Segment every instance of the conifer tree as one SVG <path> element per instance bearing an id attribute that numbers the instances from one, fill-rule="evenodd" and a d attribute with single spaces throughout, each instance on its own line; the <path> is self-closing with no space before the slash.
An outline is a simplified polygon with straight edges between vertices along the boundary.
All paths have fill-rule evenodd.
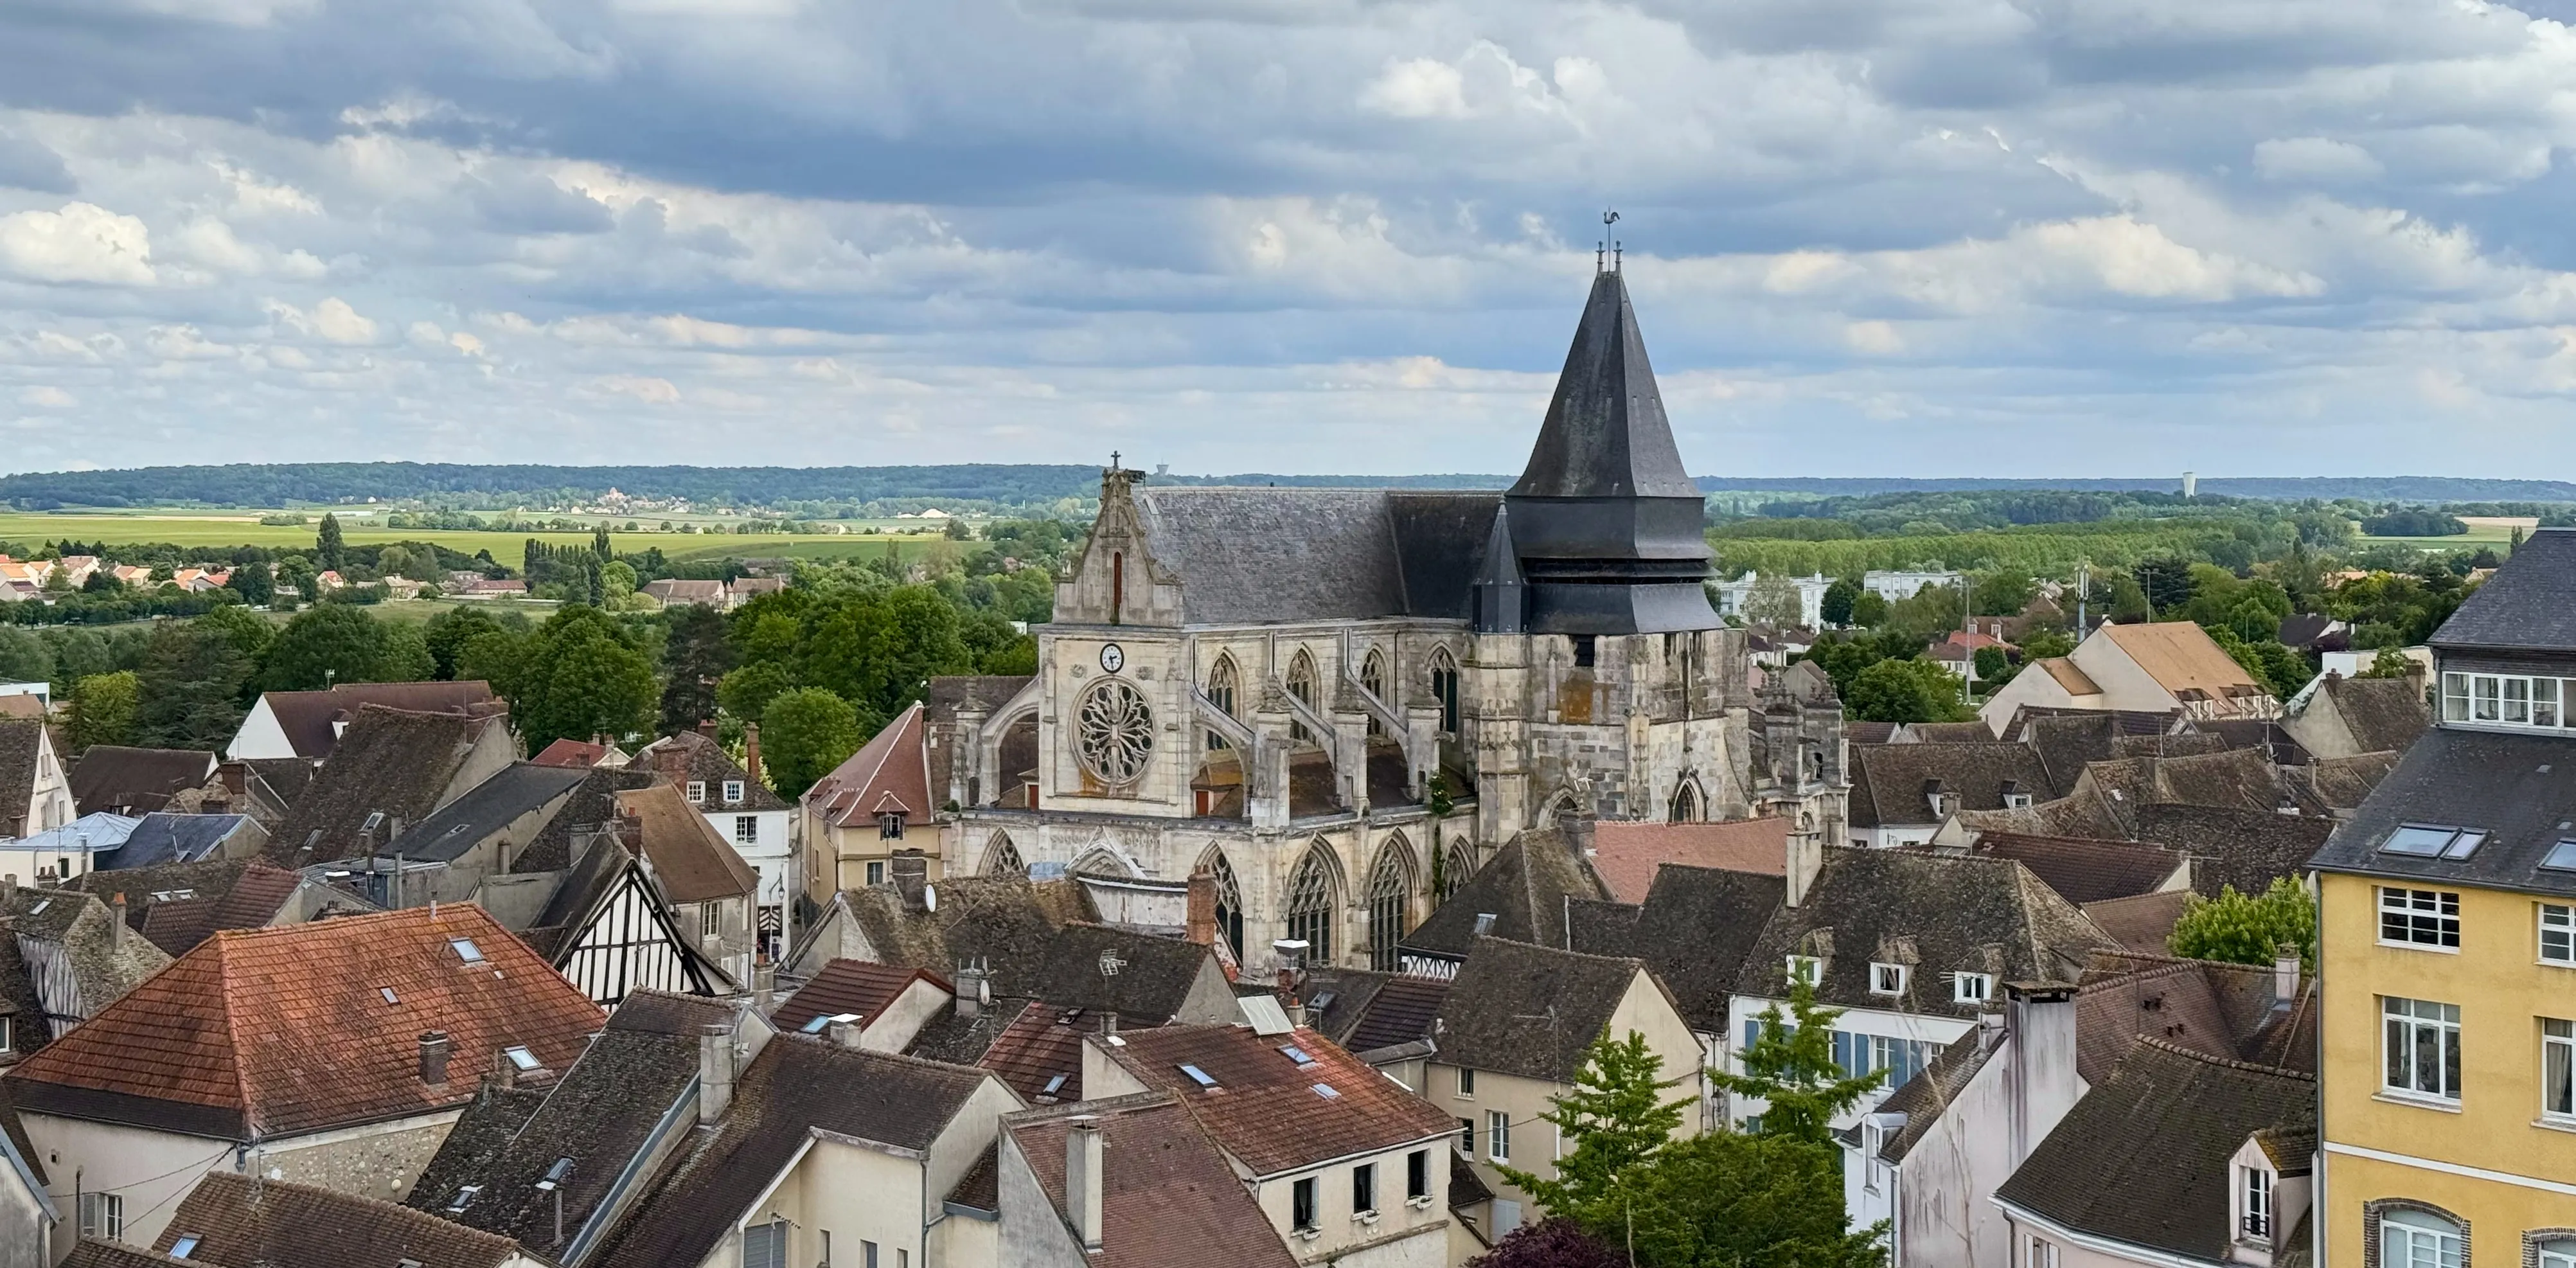
<path id="1" fill-rule="evenodd" d="M 1775 1003 L 1760 1015 L 1757 1038 L 1740 1053 L 1744 1072 L 1712 1071 L 1711 1078 L 1723 1091 L 1766 1100 L 1768 1107 L 1759 1119 L 1755 1134 L 1795 1139 L 1821 1146 L 1831 1145 L 1830 1121 L 1883 1082 L 1885 1070 L 1851 1076 L 1833 1059 L 1832 1026 L 1842 1011 L 1817 1005 L 1815 984 L 1802 975 L 1788 975 L 1788 1010 Z"/>

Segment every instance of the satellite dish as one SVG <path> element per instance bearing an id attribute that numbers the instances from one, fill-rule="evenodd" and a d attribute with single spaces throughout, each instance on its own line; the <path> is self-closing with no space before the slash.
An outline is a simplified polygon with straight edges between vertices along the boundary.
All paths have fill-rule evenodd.
<path id="1" fill-rule="evenodd" d="M 923 891 L 923 900 L 926 911 L 935 912 L 937 908 L 937 900 L 935 886 L 925 885 Z"/>

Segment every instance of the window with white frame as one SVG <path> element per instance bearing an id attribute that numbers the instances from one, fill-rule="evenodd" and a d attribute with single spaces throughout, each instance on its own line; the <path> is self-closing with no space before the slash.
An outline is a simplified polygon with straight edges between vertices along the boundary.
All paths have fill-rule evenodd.
<path id="1" fill-rule="evenodd" d="M 2576 696 L 2576 681 L 2552 677 L 2456 672 L 2445 672 L 2442 677 L 2442 716 L 2444 721 L 2538 729 L 2576 726 L 2564 704 Z"/>
<path id="2" fill-rule="evenodd" d="M 2384 1211 L 2380 1219 L 2381 1268 L 2463 1268 L 2464 1238 L 2458 1224 L 2427 1212 L 2405 1209 Z"/>
<path id="3" fill-rule="evenodd" d="M 722 783 L 723 800 L 727 804 L 739 804 L 744 800 L 745 786 L 744 781 L 729 780 Z"/>
<path id="4" fill-rule="evenodd" d="M 758 816 L 742 815 L 734 817 L 734 826 L 733 839 L 738 844 L 756 844 L 758 840 Z"/>
<path id="5" fill-rule="evenodd" d="M 1991 974 L 1963 972 L 1953 975 L 1954 1003 L 1965 1004 L 1982 1004 L 1991 999 L 1993 980 Z"/>
<path id="6" fill-rule="evenodd" d="M 2576 966 L 2576 906 L 2542 903 L 2538 905 L 2538 958 L 2545 963 Z"/>
<path id="7" fill-rule="evenodd" d="M 2380 942 L 2455 951 L 2460 945 L 2461 924 L 2458 893 L 2385 886 L 2379 888 Z"/>
<path id="8" fill-rule="evenodd" d="M 2403 1096 L 2454 1101 L 2460 1100 L 2460 1011 L 2457 1005 L 2395 997 L 2382 997 L 2384 1028 L 2383 1049 L 2383 1091 Z"/>
<path id="9" fill-rule="evenodd" d="M 2024 1268 L 2059 1268 L 2059 1249 L 2054 1243 L 2033 1234 L 2027 1238 L 2024 1260 Z"/>
<path id="10" fill-rule="evenodd" d="M 1487 1111 L 1487 1160 L 1494 1162 L 1508 1162 L 1510 1155 L 1510 1123 L 1508 1115 L 1502 1111 Z"/>
<path id="11" fill-rule="evenodd" d="M 2270 1169 L 2258 1167 L 2241 1167 L 2239 1171 L 2239 1236 L 2245 1240 L 2269 1243 L 2273 1234 L 2274 1185 L 2275 1175 Z"/>
<path id="12" fill-rule="evenodd" d="M 2536 1268 L 2576 1268 L 2576 1239 L 2554 1239 L 2538 1242 L 2533 1248 Z"/>
<path id="13" fill-rule="evenodd" d="M 693 780 L 687 782 L 685 789 L 686 799 L 693 804 L 702 804 L 706 799 L 706 784 L 702 781 Z"/>
<path id="14" fill-rule="evenodd" d="M 1861 1149 L 1864 1172 L 1864 1190 L 1875 1193 L 1879 1190 L 1879 1159 L 1884 1140 L 1884 1131 L 1876 1122 L 1863 1121 L 1861 1135 Z"/>
<path id="15" fill-rule="evenodd" d="M 1900 964 L 1873 962 L 1871 966 L 1870 994 L 1892 996 L 1903 994 L 1906 984 L 1907 966 Z"/>
<path id="16" fill-rule="evenodd" d="M 124 1199 L 122 1195 L 110 1193 L 87 1193 L 79 1196 L 80 1235 L 112 1241 L 121 1240 L 124 1230 Z"/>
<path id="17" fill-rule="evenodd" d="M 1817 957 L 1798 955 L 1791 955 L 1786 958 L 1786 975 L 1791 982 L 1802 981 L 1810 985 L 1817 985 L 1821 979 L 1821 960 Z"/>
<path id="18" fill-rule="evenodd" d="M 721 910 L 716 902 L 707 902 L 701 906 L 701 932 L 703 937 L 714 938 L 721 932 Z"/>
<path id="19" fill-rule="evenodd" d="M 2553 1119 L 2576 1120 L 2576 1022 L 2560 1019 L 2542 1019 L 2542 1095 L 2544 1116 Z"/>

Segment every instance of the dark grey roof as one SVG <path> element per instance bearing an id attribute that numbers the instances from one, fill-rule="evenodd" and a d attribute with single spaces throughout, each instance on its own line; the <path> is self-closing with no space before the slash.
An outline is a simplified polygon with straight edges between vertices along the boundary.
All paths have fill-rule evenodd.
<path id="1" fill-rule="evenodd" d="M 201 861 L 217 851 L 225 842 L 252 822 L 248 816 L 235 814 L 187 814 L 158 811 L 144 815 L 120 847 L 99 854 L 94 865 L 102 871 Z"/>
<path id="2" fill-rule="evenodd" d="M 1054 935 L 1026 994 L 1056 1006 L 1119 1014 L 1122 1020 L 1144 1025 L 1161 1025 L 1175 1020 L 1195 987 L 1212 974 L 1223 979 L 1211 947 L 1102 925 L 1077 923 L 1065 925 Z"/>
<path id="3" fill-rule="evenodd" d="M 2430 713 L 2418 681 L 2408 678 L 2344 678 L 2337 676 L 2326 679 L 2319 687 L 2320 694 L 2329 698 L 2360 752 L 2402 752 L 2430 726 Z"/>
<path id="4" fill-rule="evenodd" d="M 548 1089 L 529 1087 L 505 1087 L 487 1081 L 478 1090 L 410 1190 L 404 1204 L 444 1216 L 446 1207 L 461 1186 L 469 1184 L 488 1185 L 488 1173 L 512 1140 L 545 1103 Z"/>
<path id="5" fill-rule="evenodd" d="M 2048 797 L 2062 797 L 2071 793 L 2088 763 L 2114 757 L 2116 741 L 2122 734 L 2120 719 L 2106 712 L 2092 711 L 2081 713 L 2029 718 L 2019 737 L 2038 753 L 2049 784 Z"/>
<path id="6" fill-rule="evenodd" d="M 2019 860 L 2060 895 L 2078 905 L 2150 892 L 2159 888 L 2182 867 L 2186 858 L 2180 849 L 2149 843 L 1985 832 L 1970 849 L 1973 853 Z"/>
<path id="7" fill-rule="evenodd" d="M 2336 828 L 2333 820 L 2320 816 L 2176 804 L 2141 806 L 2134 817 L 2139 839 L 2191 854 L 2194 891 L 2213 897 L 2228 885 L 2246 894 L 2267 889 L 2275 879 L 2298 876 Z"/>
<path id="8" fill-rule="evenodd" d="M 1588 955 L 1486 936 L 1476 939 L 1439 1009 L 1434 1031 L 1440 1063 L 1545 1080 L 1570 1083 L 1582 1066 L 1591 1045 L 1603 1035 L 1618 1004 L 1646 965 L 1639 959 Z"/>
<path id="9" fill-rule="evenodd" d="M 1678 453 L 1621 273 L 1610 271 L 1597 274 L 1540 432 L 1524 472 L 1511 491 L 1512 495 L 1562 498 L 1701 497 Z"/>
<path id="10" fill-rule="evenodd" d="M 1807 955 L 1824 960 L 1819 999 L 1834 1006 L 1959 1017 L 1975 1014 L 1978 1006 L 1954 1003 L 1949 978 L 1958 971 L 1991 974 L 1997 982 L 2020 980 L 2074 981 L 2092 951 L 2117 946 L 2077 909 L 2015 860 L 1972 856 L 1944 856 L 1905 850 L 1832 848 L 1801 906 L 1778 909 L 1746 959 L 1735 989 L 1744 995 L 1777 998 L 1783 989 L 1788 956 Z M 1890 997 L 1870 993 L 1871 962 L 1910 964 L 1904 994 Z"/>
<path id="11" fill-rule="evenodd" d="M 1936 780 L 1940 791 L 1956 798 L 1951 809 L 1973 811 L 2003 809 L 2006 788 L 2045 801 L 2050 791 L 2048 772 L 2036 750 L 2021 744 L 1937 742 L 1864 746 L 1849 753 L 1855 769 L 1848 821 L 1854 827 L 1935 823 L 1944 817 L 1933 813 L 1928 796 Z"/>
<path id="12" fill-rule="evenodd" d="M 408 826 L 429 816 L 486 727 L 506 725 L 506 717 L 404 711 L 363 704 L 269 843 L 265 854 L 283 866 L 298 867 L 365 854 L 358 837 L 366 821 L 378 811 Z M 390 840 L 391 823 L 380 824 L 376 841 L 381 846 Z"/>
<path id="13" fill-rule="evenodd" d="M 2106 1082 L 2088 1091 L 1995 1194 L 1997 1199 L 2079 1232 L 2215 1264 L 2226 1262 L 2234 1241 L 2230 1218 L 2230 1157 L 2258 1132 L 2313 1123 L 2318 1085 L 2307 1076 L 2195 1054 L 2151 1040 L 2138 1044 Z"/>
<path id="14" fill-rule="evenodd" d="M 1146 486 L 1133 491 L 1151 557 L 1183 583 L 1183 620 L 1193 623 L 1248 623 L 1415 615 L 1466 619 L 1469 581 L 1481 559 L 1483 540 L 1501 495 L 1493 492 Z"/>
<path id="15" fill-rule="evenodd" d="M 1575 856 L 1563 834 L 1553 829 L 1524 830 L 1505 845 L 1402 942 L 1405 947 L 1452 956 L 1465 956 L 1480 932 L 1496 937 L 1557 947 L 1565 945 L 1565 915 L 1567 898 L 1605 900 L 1611 897 Z M 1483 930 L 1476 928 L 1480 916 L 1492 915 L 1495 919 Z"/>
<path id="16" fill-rule="evenodd" d="M 1961 1092 L 1967 1088 L 1997 1048 L 1984 1026 L 1973 1028 L 1945 1048 L 1913 1078 L 1893 1091 L 1873 1113 L 1906 1115 L 1902 1128 L 1882 1138 L 1880 1157 L 1887 1162 L 1901 1162 Z"/>
<path id="17" fill-rule="evenodd" d="M 2312 756 L 2305 747 L 2274 719 L 2203 719 L 2194 724 L 2199 734 L 2217 742 L 2214 751 L 2228 749 L 2253 749 L 2263 751 L 2274 764 L 2282 766 L 2302 765 L 2310 761 Z M 2165 752 L 2178 754 L 2172 745 L 2186 736 L 2165 737 Z"/>
<path id="18" fill-rule="evenodd" d="M 959 1065 L 974 1065 L 981 1061 L 997 1039 L 1030 1006 L 1031 1000 L 998 996 L 977 1009 L 972 1017 L 961 1014 L 953 1005 L 945 1008 L 920 1027 L 905 1054 L 913 1057 Z"/>
<path id="19" fill-rule="evenodd" d="M 510 872 L 521 873 L 560 870 L 572 865 L 575 830 L 604 824 L 614 818 L 616 793 L 650 787 L 655 777 L 648 771 L 592 767 L 564 805 L 511 862 Z"/>
<path id="20" fill-rule="evenodd" d="M 398 853 L 407 858 L 445 862 L 454 861 L 519 818 L 562 800 L 589 777 L 589 769 L 543 766 L 521 760 L 495 773 L 415 824 L 406 826 L 390 846 L 381 847 L 379 853 Z"/>
<path id="21" fill-rule="evenodd" d="M 1726 1028 L 1729 1001 L 1745 969 L 1747 958 L 1786 896 L 1784 877 L 1665 863 L 1659 867 L 1643 905 L 1627 910 L 1635 913 L 1622 938 L 1609 912 L 1616 904 L 1576 904 L 1574 946 L 1577 951 L 1640 957 L 1670 992 L 1686 1022 L 1701 1033 L 1722 1034 Z"/>
<path id="22" fill-rule="evenodd" d="M 67 777 L 80 814 L 103 810 L 138 816 L 163 808 L 173 793 L 203 785 L 212 776 L 217 760 L 215 753 L 195 750 L 145 748 L 94 744 L 73 763 Z"/>
<path id="23" fill-rule="evenodd" d="M 2428 642 L 2443 651 L 2477 649 L 2576 652 L 2576 530 L 2544 528 L 2534 531 L 2502 566 L 2454 611 Z"/>
<path id="24" fill-rule="evenodd" d="M 46 739 L 45 722 L 37 719 L 0 718 L 0 806 L 13 807 L 13 812 L 0 815 L 0 831 L 12 836 L 29 835 L 25 821 L 26 810 L 32 803 L 40 747 Z"/>
<path id="25" fill-rule="evenodd" d="M 2340 623 L 2336 617 L 2318 613 L 2298 613 L 2282 618 L 2276 630 L 2277 641 L 2294 648 L 2306 649 Z"/>
<path id="26" fill-rule="evenodd" d="M 686 731 L 654 741 L 636 755 L 632 767 L 662 774 L 686 791 L 685 785 L 693 781 L 705 785 L 706 800 L 696 806 L 702 811 L 776 811 L 790 808 L 788 803 L 760 781 L 751 780 L 748 773 L 716 740 L 694 731 Z M 722 802 L 722 788 L 730 780 L 744 783 L 744 800 L 734 803 Z"/>
<path id="27" fill-rule="evenodd" d="M 2415 743 L 2349 820 L 2341 824 L 2310 863 L 2317 870 L 2441 881 L 2576 896 L 2576 871 L 2545 870 L 2539 865 L 2557 843 L 2576 834 L 2576 771 L 2576 743 L 2548 735 L 2481 732 L 2435 726 Z M 2378 846 L 2402 823 L 2476 828 L 2490 834 L 2469 857 L 2457 860 L 2386 854 Z"/>

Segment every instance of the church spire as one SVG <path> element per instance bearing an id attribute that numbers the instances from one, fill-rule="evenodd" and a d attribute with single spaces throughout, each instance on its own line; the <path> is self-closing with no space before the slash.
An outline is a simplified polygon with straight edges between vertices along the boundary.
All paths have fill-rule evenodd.
<path id="1" fill-rule="evenodd" d="M 1698 490 L 1681 463 L 1621 272 L 1614 269 L 1597 273 L 1551 404 L 1522 478 L 1510 491 L 1517 496 L 1568 497 L 1699 497 Z"/>

